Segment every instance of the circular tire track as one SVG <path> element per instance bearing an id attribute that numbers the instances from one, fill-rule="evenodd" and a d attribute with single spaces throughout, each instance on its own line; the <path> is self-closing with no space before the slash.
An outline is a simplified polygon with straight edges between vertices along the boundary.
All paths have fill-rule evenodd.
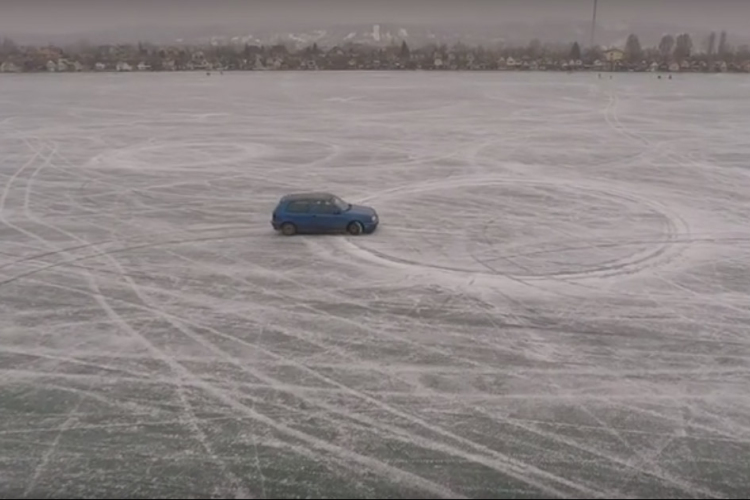
<path id="1" fill-rule="evenodd" d="M 577 183 L 566 181 L 539 181 L 482 176 L 478 177 L 443 179 L 383 191 L 364 198 L 362 202 L 402 199 L 436 191 L 448 191 L 463 188 L 486 188 L 494 186 L 518 186 L 520 190 L 536 189 L 564 193 L 570 201 L 586 198 L 609 210 L 621 206 L 638 208 L 661 225 L 659 233 L 652 236 L 617 238 L 613 241 L 592 241 L 587 244 L 585 236 L 578 240 L 569 235 L 565 244 L 554 244 L 554 240 L 545 239 L 551 246 L 545 248 L 532 244 L 524 245 L 510 252 L 498 253 L 488 234 L 490 226 L 503 219 L 496 214 L 488 214 L 489 220 L 478 227 L 466 245 L 467 255 L 482 268 L 471 268 L 451 263 L 427 262 L 395 254 L 388 249 L 370 249 L 366 240 L 346 240 L 342 247 L 361 258 L 366 256 L 383 264 L 396 264 L 417 269 L 433 269 L 463 274 L 501 276 L 517 280 L 548 280 L 552 279 L 579 280 L 591 278 L 602 279 L 631 274 L 668 263 L 679 256 L 691 243 L 690 228 L 685 220 L 660 203 L 640 197 L 632 193 L 593 183 Z M 520 265 L 513 260 L 537 256 L 563 254 L 578 251 L 619 252 L 620 255 L 606 258 L 591 265 L 561 265 L 556 269 L 535 269 L 534 265 Z M 511 270 L 492 264 L 504 259 L 513 266 Z M 485 245 L 484 254 L 493 251 L 492 257 L 479 256 L 476 248 Z M 636 251 L 627 251 L 627 247 L 639 247 Z"/>
<path id="2" fill-rule="evenodd" d="M 112 166 L 119 168 L 139 169 L 146 165 L 150 171 L 159 170 L 165 168 L 169 170 L 176 168 L 187 169 L 204 169 L 208 165 L 217 165 L 236 164 L 270 156 L 275 152 L 273 147 L 263 143 L 255 143 L 249 142 L 241 143 L 227 142 L 227 143 L 204 141 L 202 142 L 169 142 L 150 144 L 119 150 L 112 151 L 94 158 L 99 167 L 104 166 Z"/>
<path id="3" fill-rule="evenodd" d="M 222 234 L 215 236 L 199 236 L 170 239 L 157 239 L 115 248 L 102 249 L 96 253 L 79 256 L 57 262 L 48 263 L 41 260 L 65 254 L 71 251 L 92 248 L 96 248 L 109 243 L 122 242 L 121 240 L 110 240 L 94 242 L 29 256 L 4 265 L 6 267 L 27 262 L 42 262 L 43 266 L 24 272 L 15 275 L 0 281 L 0 288 L 14 282 L 58 267 L 70 265 L 115 254 L 121 254 L 146 249 L 178 245 L 189 243 L 197 243 L 243 239 L 265 232 L 265 225 L 246 225 L 235 229 L 242 229 L 242 232 L 236 231 L 226 234 Z M 184 230 L 176 233 L 181 234 L 193 234 L 197 235 L 210 232 L 231 229 L 226 227 L 217 227 L 198 230 Z"/>

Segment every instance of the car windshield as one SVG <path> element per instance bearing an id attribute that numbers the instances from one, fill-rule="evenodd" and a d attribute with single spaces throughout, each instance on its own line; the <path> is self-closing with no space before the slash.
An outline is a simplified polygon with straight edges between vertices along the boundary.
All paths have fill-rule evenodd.
<path id="1" fill-rule="evenodd" d="M 349 210 L 350 206 L 350 204 L 337 197 L 333 197 L 332 202 L 339 210 L 344 211 Z"/>

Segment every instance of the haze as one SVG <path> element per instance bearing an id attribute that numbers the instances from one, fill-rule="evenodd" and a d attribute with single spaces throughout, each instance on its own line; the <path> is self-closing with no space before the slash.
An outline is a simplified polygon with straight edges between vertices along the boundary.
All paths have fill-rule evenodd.
<path id="1" fill-rule="evenodd" d="M 18 0 L 2 0 L 0 7 L 0 34 L 79 34 L 132 28 L 174 29 L 207 26 L 236 26 L 243 23 L 249 29 L 258 27 L 288 29 L 299 26 L 389 22 L 417 23 L 441 26 L 518 22 L 571 21 L 590 19 L 593 0 L 216 0 Z M 746 35 L 750 33 L 747 21 L 750 17 L 750 2 L 740 0 L 599 0 L 599 19 L 602 24 L 668 23 L 689 28 L 725 29 L 735 34 Z"/>

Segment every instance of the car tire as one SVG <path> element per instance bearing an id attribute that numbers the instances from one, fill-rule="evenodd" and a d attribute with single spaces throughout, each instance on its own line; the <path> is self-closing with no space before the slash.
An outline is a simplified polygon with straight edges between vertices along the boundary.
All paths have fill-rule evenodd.
<path id="1" fill-rule="evenodd" d="M 288 222 L 281 225 L 281 233 L 286 236 L 292 236 L 296 234 L 297 233 L 297 229 L 295 225 L 291 223 Z"/>
<path id="2" fill-rule="evenodd" d="M 356 236 L 361 235 L 364 231 L 364 229 L 361 223 L 357 221 L 355 221 L 350 223 L 347 227 L 347 232 L 351 235 Z"/>

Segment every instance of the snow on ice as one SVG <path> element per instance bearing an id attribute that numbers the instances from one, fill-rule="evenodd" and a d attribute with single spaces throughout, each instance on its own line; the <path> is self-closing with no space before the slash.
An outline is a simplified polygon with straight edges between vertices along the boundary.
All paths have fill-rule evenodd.
<path id="1" fill-rule="evenodd" d="M 346 73 L 181 74 L 9 76 L 0 86 L 0 496 L 261 497 L 741 497 L 750 489 L 750 144 L 750 105 L 743 80 L 732 76 L 681 75 L 671 81 L 641 74 L 598 80 L 594 74 Z M 271 230 L 269 215 L 280 195 L 309 189 L 335 192 L 349 201 L 372 204 L 382 216 L 378 233 L 363 237 L 280 237 Z"/>

